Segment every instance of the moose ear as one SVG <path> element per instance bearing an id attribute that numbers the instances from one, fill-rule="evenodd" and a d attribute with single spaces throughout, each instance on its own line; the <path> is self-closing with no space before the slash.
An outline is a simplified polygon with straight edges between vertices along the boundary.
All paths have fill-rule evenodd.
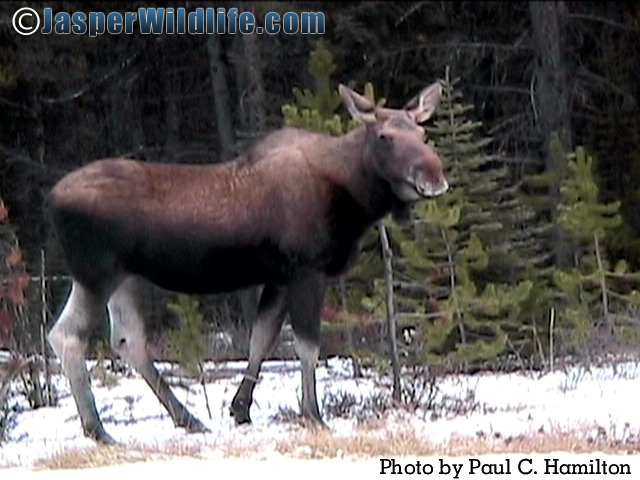
<path id="1" fill-rule="evenodd" d="M 422 90 L 419 94 L 412 99 L 406 104 L 405 109 L 417 124 L 423 123 L 432 116 L 440 102 L 442 92 L 442 88 L 439 82 L 436 82 Z"/>
<path id="2" fill-rule="evenodd" d="M 375 110 L 375 105 L 365 97 L 359 94 L 342 84 L 339 84 L 339 92 L 349 112 L 354 119 L 358 119 L 364 123 L 372 123 L 376 121 Z"/>

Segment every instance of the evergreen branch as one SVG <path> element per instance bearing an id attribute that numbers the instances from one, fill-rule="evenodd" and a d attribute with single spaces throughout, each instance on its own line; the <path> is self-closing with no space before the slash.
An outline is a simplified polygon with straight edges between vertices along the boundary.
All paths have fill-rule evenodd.
<path id="1" fill-rule="evenodd" d="M 614 278 L 630 280 L 636 280 L 640 281 L 640 273 L 620 273 L 608 271 L 607 272 L 606 270 L 605 275 L 610 278 Z"/>
<path id="2" fill-rule="evenodd" d="M 640 320 L 636 317 L 630 315 L 618 313 L 612 313 L 611 316 L 619 320 L 623 320 L 627 322 L 631 325 L 636 325 L 636 326 L 640 325 Z"/>
<path id="3" fill-rule="evenodd" d="M 396 314 L 401 320 L 428 320 L 440 318 L 445 317 L 447 312 L 441 311 L 439 312 L 422 313 L 408 312 L 404 313 L 400 312 Z"/>
<path id="4" fill-rule="evenodd" d="M 618 300 L 621 300 L 625 302 L 629 302 L 631 296 L 629 295 L 622 294 L 614 291 L 607 287 L 606 291 L 608 295 Z"/>

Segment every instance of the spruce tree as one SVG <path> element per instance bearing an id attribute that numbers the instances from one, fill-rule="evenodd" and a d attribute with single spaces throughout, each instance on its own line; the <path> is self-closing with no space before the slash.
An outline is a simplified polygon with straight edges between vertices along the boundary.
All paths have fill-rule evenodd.
<path id="1" fill-rule="evenodd" d="M 557 303 L 559 307 L 557 329 L 568 351 L 584 347 L 584 343 L 595 331 L 601 341 L 604 332 L 618 340 L 637 340 L 637 330 L 628 314 L 629 308 L 640 306 L 640 295 L 637 290 L 640 285 L 640 273 L 630 272 L 627 264 L 623 259 L 613 266 L 609 262 L 606 248 L 607 236 L 621 224 L 620 201 L 606 203 L 601 201 L 599 189 L 594 177 L 594 159 L 580 146 L 574 152 L 562 155 L 565 177 L 561 184 L 562 201 L 558 208 L 558 223 L 570 240 L 574 254 L 574 264 L 571 268 L 554 271 L 553 280 L 562 293 Z M 559 139 L 555 138 L 556 150 L 563 152 Z"/>
<path id="2" fill-rule="evenodd" d="M 186 369 L 193 376 L 199 377 L 203 371 L 202 363 L 205 359 L 207 352 L 207 335 L 204 315 L 200 309 L 200 302 L 193 296 L 179 293 L 174 300 L 167 303 L 167 307 L 180 321 L 179 327 L 170 330 L 167 339 L 170 352 Z"/>
<path id="3" fill-rule="evenodd" d="M 519 203 L 515 190 L 508 182 L 507 170 L 501 157 L 484 153 L 491 140 L 478 134 L 481 123 L 471 120 L 472 105 L 464 103 L 457 85 L 460 80 L 450 80 L 448 68 L 442 84 L 443 94 L 432 128 L 427 129 L 445 165 L 452 188 L 446 195 L 415 205 L 413 222 L 407 227 L 390 222 L 394 242 L 399 248 L 397 267 L 400 279 L 398 304 L 402 317 L 418 327 L 416 348 L 414 352 L 414 361 L 453 365 L 469 365 L 494 358 L 522 338 L 519 314 L 531 291 L 532 282 L 523 279 L 526 265 L 515 246 L 521 239 L 513 226 L 519 211 L 526 210 Z"/>
<path id="4" fill-rule="evenodd" d="M 294 88 L 293 92 L 296 100 L 294 104 L 286 104 L 282 106 L 282 112 L 285 124 L 289 126 L 298 127 L 338 135 L 345 133 L 357 126 L 357 122 L 353 120 L 346 121 L 336 112 L 342 107 L 342 101 L 337 89 L 331 87 L 331 78 L 337 67 L 334 60 L 334 56 L 322 41 L 318 41 L 314 49 L 310 54 L 309 70 L 314 82 L 314 91 L 306 88 L 302 89 Z M 372 87 L 368 85 L 370 96 Z"/>

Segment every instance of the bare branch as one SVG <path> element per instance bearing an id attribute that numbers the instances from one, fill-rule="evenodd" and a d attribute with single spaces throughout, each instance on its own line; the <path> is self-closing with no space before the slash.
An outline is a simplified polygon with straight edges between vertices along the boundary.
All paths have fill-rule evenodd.
<path id="1" fill-rule="evenodd" d="M 572 19 L 583 20 L 601 23 L 608 26 L 625 31 L 634 32 L 640 32 L 640 28 L 623 24 L 606 18 L 595 15 L 579 13 L 568 13 L 566 18 Z"/>
<path id="2" fill-rule="evenodd" d="M 533 50 L 532 46 L 519 39 L 512 45 L 503 44 L 491 42 L 465 42 L 453 41 L 441 43 L 426 43 L 418 45 L 413 44 L 404 46 L 388 52 L 388 56 L 393 56 L 404 53 L 410 53 L 425 50 L 451 50 L 452 48 L 461 49 L 477 49 L 488 50 L 511 51 L 529 51 Z"/>
<path id="3" fill-rule="evenodd" d="M 532 107 L 532 111 L 534 115 L 534 124 L 538 124 L 538 112 L 536 108 L 535 97 L 535 85 L 536 75 L 532 75 L 532 76 L 530 84 L 530 102 Z"/>
<path id="4" fill-rule="evenodd" d="M 524 119 L 526 119 L 526 113 L 518 113 L 505 118 L 494 125 L 489 129 L 489 134 L 492 135 L 504 128 L 512 124 L 520 123 Z"/>
<path id="5" fill-rule="evenodd" d="M 401 398 L 400 371 L 400 367 L 397 350 L 396 331 L 397 322 L 394 303 L 392 252 L 388 238 L 386 228 L 383 221 L 379 221 L 378 226 L 384 264 L 384 272 L 386 290 L 385 294 L 388 336 L 393 375 L 393 392 L 392 394 L 394 401 L 399 402 Z"/>
<path id="6" fill-rule="evenodd" d="M 516 93 L 529 96 L 529 89 L 521 87 L 504 85 L 489 85 L 471 84 L 466 85 L 470 90 L 483 91 L 497 92 L 506 93 Z"/>
<path id="7" fill-rule="evenodd" d="M 598 83 L 604 86 L 608 89 L 620 95 L 625 98 L 633 98 L 633 96 L 630 92 L 626 92 L 607 78 L 593 72 L 589 70 L 584 67 L 580 67 L 577 71 L 578 76 L 596 83 Z"/>
<path id="8" fill-rule="evenodd" d="M 56 98 L 48 97 L 39 98 L 41 102 L 49 105 L 53 104 L 69 102 L 77 99 L 84 95 L 91 90 L 98 87 L 106 82 L 130 65 L 138 56 L 140 52 L 135 52 L 135 53 L 115 67 L 95 81 L 86 84 L 80 88 L 66 93 Z"/>
<path id="9" fill-rule="evenodd" d="M 418 2 L 414 3 L 412 7 L 408 9 L 407 10 L 396 22 L 393 27 L 397 27 L 402 23 L 411 15 L 416 11 L 422 7 L 426 2 L 424 1 L 420 1 L 422 2 Z"/>
<path id="10" fill-rule="evenodd" d="M 8 107 L 17 109 L 26 112 L 30 112 L 29 108 L 22 104 L 17 103 L 2 97 L 0 97 L 0 105 L 4 105 Z"/>

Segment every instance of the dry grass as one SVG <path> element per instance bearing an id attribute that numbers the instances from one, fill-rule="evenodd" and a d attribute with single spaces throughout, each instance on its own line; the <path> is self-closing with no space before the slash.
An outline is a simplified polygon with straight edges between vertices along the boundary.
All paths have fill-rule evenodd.
<path id="1" fill-rule="evenodd" d="M 125 447 L 97 446 L 95 447 L 69 449 L 58 453 L 50 457 L 44 458 L 35 462 L 34 467 L 37 469 L 78 469 L 144 461 L 145 459 L 142 453 Z"/>
<path id="2" fill-rule="evenodd" d="M 36 469 L 76 469 L 181 457 L 204 458 L 214 456 L 225 458 L 265 458 L 276 453 L 286 458 L 308 459 L 343 458 L 362 459 L 386 456 L 408 457 L 415 456 L 466 456 L 488 454 L 523 454 L 556 452 L 587 453 L 596 451 L 613 454 L 640 453 L 640 438 L 622 442 L 609 439 L 602 435 L 594 437 L 583 431 L 563 432 L 544 432 L 513 437 L 492 436 L 460 437 L 451 438 L 446 444 L 435 444 L 424 434 L 417 433 L 409 424 L 391 427 L 382 420 L 366 422 L 351 434 L 336 434 L 324 429 L 292 424 L 290 434 L 284 439 L 252 439 L 248 431 L 248 437 L 230 442 L 221 442 L 205 438 L 201 441 L 175 441 L 154 445 L 143 444 L 111 447 L 100 446 L 64 451 L 35 463 Z"/>
<path id="3" fill-rule="evenodd" d="M 383 427 L 370 426 L 358 430 L 352 435 L 336 435 L 324 430 L 312 431 L 302 431 L 289 439 L 276 442 L 275 450 L 284 455 L 302 458 L 368 457 L 393 456 L 427 456 L 431 455 L 464 456 L 485 454 L 518 453 L 546 453 L 560 451 L 579 453 L 586 453 L 596 451 L 608 453 L 640 453 L 640 440 L 621 442 L 603 438 L 592 438 L 585 432 L 566 432 L 538 433 L 526 436 L 508 437 L 455 437 L 445 444 L 436 444 L 408 427 L 397 428 L 392 431 Z"/>
<path id="4" fill-rule="evenodd" d="M 178 457 L 191 457 L 200 458 L 202 453 L 201 446 L 189 443 L 175 442 L 170 442 L 165 444 L 151 445 L 141 444 L 109 446 L 97 445 L 93 447 L 68 449 L 46 458 L 38 460 L 33 466 L 37 469 L 82 469 L 120 464 L 141 462 Z"/>

